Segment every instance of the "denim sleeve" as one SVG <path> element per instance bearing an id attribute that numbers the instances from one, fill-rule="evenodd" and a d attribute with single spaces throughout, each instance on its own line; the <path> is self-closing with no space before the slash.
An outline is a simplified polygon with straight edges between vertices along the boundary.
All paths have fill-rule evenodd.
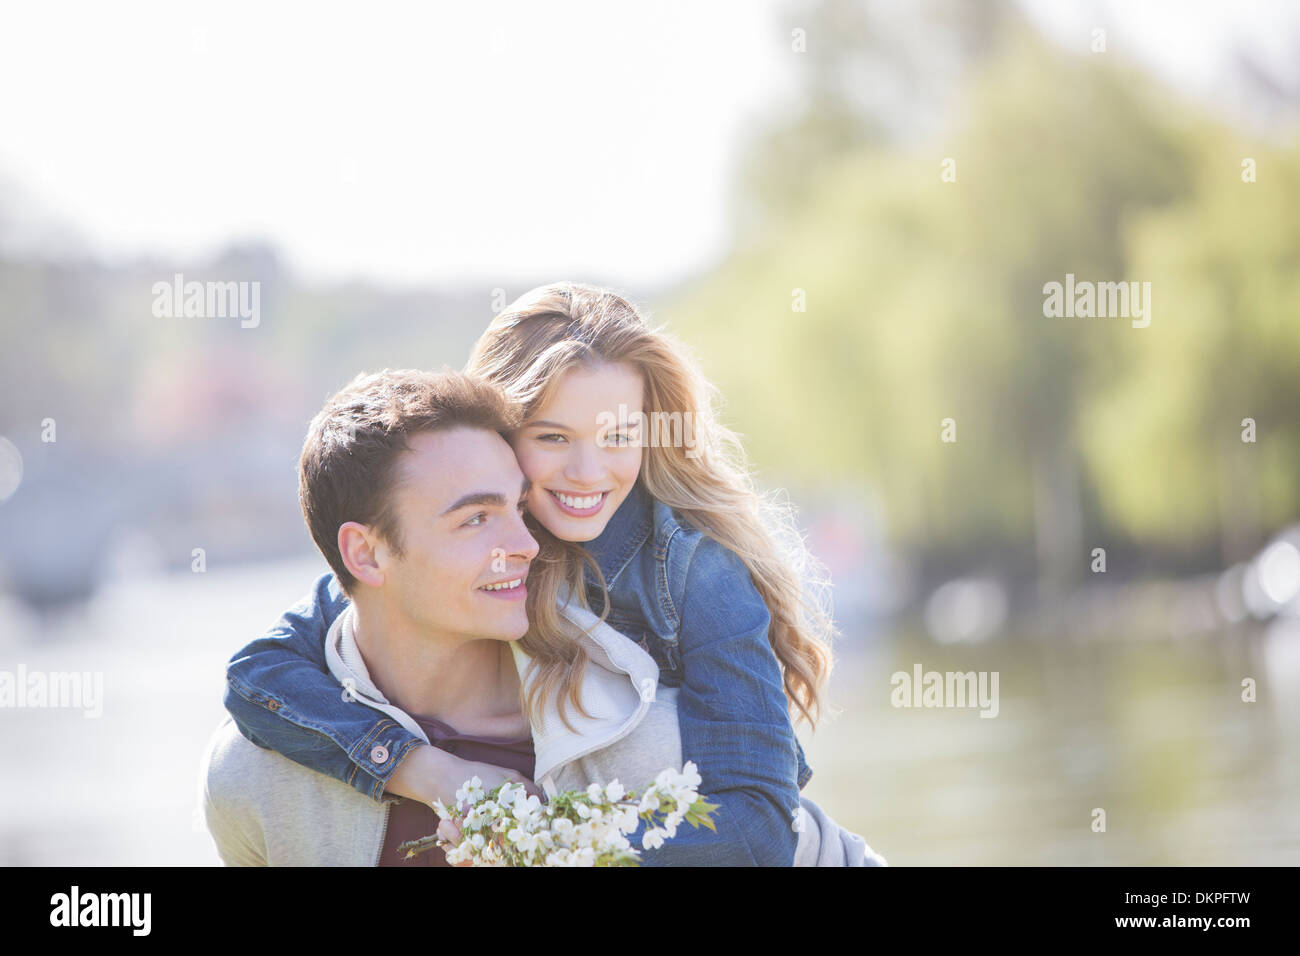
<path id="1" fill-rule="evenodd" d="M 309 594 L 284 614 L 269 631 L 237 652 L 227 665 L 227 684 L 223 703 L 243 735 L 254 744 L 277 752 L 310 769 L 340 780 L 378 801 L 382 798 L 386 783 L 412 747 L 424 741 L 387 716 L 358 701 L 345 699 L 340 683 L 329 673 L 324 651 L 326 632 L 348 603 L 333 574 L 320 577 Z M 381 764 L 371 758 L 377 744 L 384 747 L 387 755 Z"/>
<path id="2" fill-rule="evenodd" d="M 695 762 L 701 779 L 699 793 L 720 807 L 712 813 L 717 833 L 683 824 L 661 848 L 643 853 L 645 865 L 792 866 L 798 837 L 794 827 L 799 802 L 797 740 L 789 717 L 779 664 L 769 642 L 770 614 L 741 559 L 708 537 L 701 539 L 688 569 L 680 613 L 679 648 L 682 658 L 683 682 L 679 690 L 678 711 L 684 759 Z"/>

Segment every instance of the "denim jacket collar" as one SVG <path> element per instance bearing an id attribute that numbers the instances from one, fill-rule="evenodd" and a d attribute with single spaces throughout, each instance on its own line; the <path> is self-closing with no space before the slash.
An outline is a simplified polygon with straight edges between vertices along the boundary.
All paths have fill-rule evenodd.
<path id="1" fill-rule="evenodd" d="M 645 542 L 653 530 L 653 501 L 639 479 L 621 504 L 600 535 L 584 545 L 596 561 L 604 577 L 607 586 L 611 586 Z"/>

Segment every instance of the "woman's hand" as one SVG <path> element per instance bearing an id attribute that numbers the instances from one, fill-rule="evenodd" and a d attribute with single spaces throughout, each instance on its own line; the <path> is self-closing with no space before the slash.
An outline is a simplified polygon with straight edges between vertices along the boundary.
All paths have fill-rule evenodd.
<path id="1" fill-rule="evenodd" d="M 386 785 L 387 792 L 431 804 L 439 800 L 449 808 L 456 804 L 455 794 L 471 777 L 478 776 L 485 791 L 507 782 L 522 784 L 529 795 L 542 796 L 534 782 L 517 771 L 487 763 L 468 761 L 426 744 L 419 744 L 411 748 Z"/>

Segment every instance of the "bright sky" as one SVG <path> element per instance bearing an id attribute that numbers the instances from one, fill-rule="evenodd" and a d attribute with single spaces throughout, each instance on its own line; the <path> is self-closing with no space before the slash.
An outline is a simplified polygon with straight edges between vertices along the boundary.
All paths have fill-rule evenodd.
<path id="1" fill-rule="evenodd" d="M 286 4 L 223 1 L 219 3 L 21 3 L 8 6 L 0 32 L 0 172 L 21 185 L 35 203 L 75 223 L 97 245 L 116 252 L 205 253 L 232 236 L 269 235 L 306 272 L 424 282 L 527 273 L 655 280 L 700 267 L 724 242 L 723 198 L 736 139 L 747 115 L 762 108 L 791 53 L 767 2 L 539 3 Z"/>
<path id="2" fill-rule="evenodd" d="M 112 257 L 151 253 L 181 259 L 209 254 L 235 238 L 267 237 L 308 277 L 364 277 L 403 285 L 555 275 L 648 286 L 672 281 L 706 266 L 725 251 L 728 185 L 744 129 L 790 94 L 792 54 L 780 0 L 609 2 L 303 3 L 5 2 L 0 23 L 0 181 L 19 185 L 23 202 L 72 224 L 99 251 Z M 1112 21 L 1124 42 L 1198 81 L 1209 76 L 1233 22 L 1266 32 L 1272 3 L 1154 0 L 1130 4 L 1026 2 L 1056 32 Z"/>

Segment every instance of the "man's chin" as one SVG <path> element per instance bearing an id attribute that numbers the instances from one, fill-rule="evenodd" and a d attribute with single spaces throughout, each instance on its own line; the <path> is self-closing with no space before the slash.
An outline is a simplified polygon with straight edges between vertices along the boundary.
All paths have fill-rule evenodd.
<path id="1" fill-rule="evenodd" d="M 510 643 L 516 642 L 524 637 L 528 632 L 530 626 L 526 618 L 521 622 L 514 622 L 497 628 L 494 635 L 495 639 Z"/>

